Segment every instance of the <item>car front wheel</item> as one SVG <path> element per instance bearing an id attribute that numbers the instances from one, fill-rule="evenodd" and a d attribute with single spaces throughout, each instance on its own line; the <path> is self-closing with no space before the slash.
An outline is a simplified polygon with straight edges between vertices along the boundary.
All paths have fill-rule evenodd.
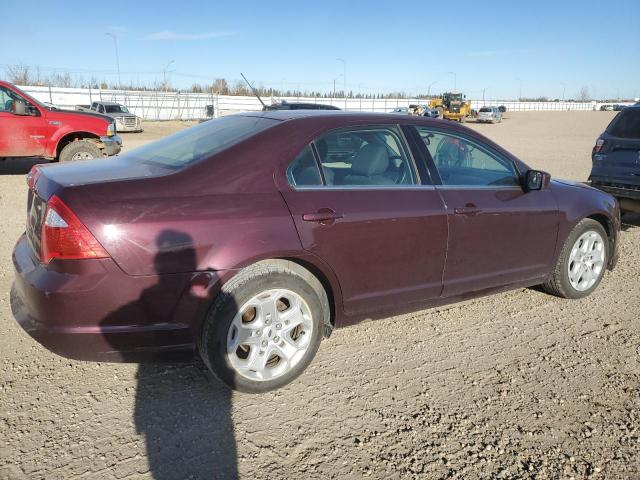
<path id="1" fill-rule="evenodd" d="M 591 219 L 583 219 L 571 232 L 564 245 L 556 267 L 551 277 L 543 286 L 544 290 L 551 294 L 565 298 L 576 299 L 585 297 L 596 289 L 603 277 L 608 261 L 608 238 L 606 232 L 600 223 Z"/>
<path id="2" fill-rule="evenodd" d="M 322 338 L 325 321 L 328 317 L 329 305 L 325 291 L 319 281 L 307 270 L 292 262 L 276 260 L 260 262 L 243 270 L 224 286 L 205 322 L 200 347 L 201 356 L 211 371 L 230 388 L 249 393 L 261 393 L 281 387 L 290 382 L 303 372 L 315 356 Z"/>

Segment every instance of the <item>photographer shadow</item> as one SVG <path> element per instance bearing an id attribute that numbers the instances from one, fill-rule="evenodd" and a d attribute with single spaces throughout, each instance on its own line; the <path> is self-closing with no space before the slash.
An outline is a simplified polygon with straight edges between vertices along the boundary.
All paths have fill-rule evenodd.
<path id="1" fill-rule="evenodd" d="M 152 478 L 158 480 L 181 479 L 237 479 L 237 460 L 235 436 L 231 414 L 231 391 L 209 375 L 208 370 L 200 360 L 189 363 L 156 363 L 152 352 L 147 357 L 152 363 L 141 363 L 138 368 L 135 405 L 133 417 L 137 432 L 144 436 L 149 468 Z M 138 299 L 116 310 L 101 322 L 104 337 L 125 362 L 139 360 L 139 352 L 134 356 L 126 353 L 132 351 L 131 340 L 113 332 L 119 326 L 135 324 L 138 318 L 165 318 L 170 307 L 165 301 L 175 297 L 175 276 L 171 275 L 177 264 L 186 272 L 196 270 L 196 256 L 191 237 L 183 232 L 165 230 L 156 238 L 157 252 L 154 260 L 159 282 L 142 292 Z"/>

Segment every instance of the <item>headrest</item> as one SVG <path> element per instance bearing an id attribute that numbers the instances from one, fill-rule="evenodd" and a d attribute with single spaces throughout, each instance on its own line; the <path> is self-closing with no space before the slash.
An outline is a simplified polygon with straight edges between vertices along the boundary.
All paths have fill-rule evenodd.
<path id="1" fill-rule="evenodd" d="M 383 174 L 388 169 L 389 163 L 389 157 L 386 148 L 380 145 L 374 144 L 367 144 L 358 151 L 353 161 L 351 169 L 353 174 L 371 177 L 371 176 Z"/>

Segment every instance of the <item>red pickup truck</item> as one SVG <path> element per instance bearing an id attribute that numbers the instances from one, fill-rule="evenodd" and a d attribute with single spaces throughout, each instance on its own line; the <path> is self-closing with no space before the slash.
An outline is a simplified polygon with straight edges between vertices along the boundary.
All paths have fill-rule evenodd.
<path id="1" fill-rule="evenodd" d="M 11 84 L 0 80 L 0 160 L 9 157 L 40 157 L 55 161 L 72 161 L 96 158 L 118 154 L 122 144 L 120 137 L 116 135 L 116 128 L 113 118 L 98 114 L 63 110 L 43 104 Z"/>

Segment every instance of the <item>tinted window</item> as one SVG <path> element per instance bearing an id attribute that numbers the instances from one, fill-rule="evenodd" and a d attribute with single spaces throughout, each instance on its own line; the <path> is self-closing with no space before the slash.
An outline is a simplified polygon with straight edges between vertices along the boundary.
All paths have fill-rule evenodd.
<path id="1" fill-rule="evenodd" d="M 483 112 L 492 112 L 492 109 L 489 107 L 483 107 L 478 111 Z"/>
<path id="2" fill-rule="evenodd" d="M 400 133 L 396 127 L 379 127 L 335 130 L 316 139 L 315 143 L 327 185 L 342 186 L 407 185 L 416 183 L 416 178 L 414 174 L 410 159 Z"/>
<path id="3" fill-rule="evenodd" d="M 134 150 L 126 155 L 147 163 L 159 164 L 170 168 L 180 168 L 220 152 L 245 139 L 280 122 L 266 118 L 231 115 L 217 119 L 213 119 Z"/>
<path id="4" fill-rule="evenodd" d="M 640 108 L 629 108 L 619 113 L 613 121 L 608 129 L 609 133 L 614 136 L 624 138 L 632 138 L 636 139 L 640 138 Z"/>
<path id="5" fill-rule="evenodd" d="M 464 138 L 440 132 L 418 127 L 419 132 L 437 168 L 444 185 L 457 186 L 512 186 L 519 185 L 517 172 L 512 162 L 493 153 L 487 148 Z"/>
<path id="6" fill-rule="evenodd" d="M 322 185 L 322 181 L 316 160 L 310 146 L 307 146 L 296 158 L 289 167 L 287 171 L 287 175 L 289 182 L 292 186 L 318 186 Z"/>

